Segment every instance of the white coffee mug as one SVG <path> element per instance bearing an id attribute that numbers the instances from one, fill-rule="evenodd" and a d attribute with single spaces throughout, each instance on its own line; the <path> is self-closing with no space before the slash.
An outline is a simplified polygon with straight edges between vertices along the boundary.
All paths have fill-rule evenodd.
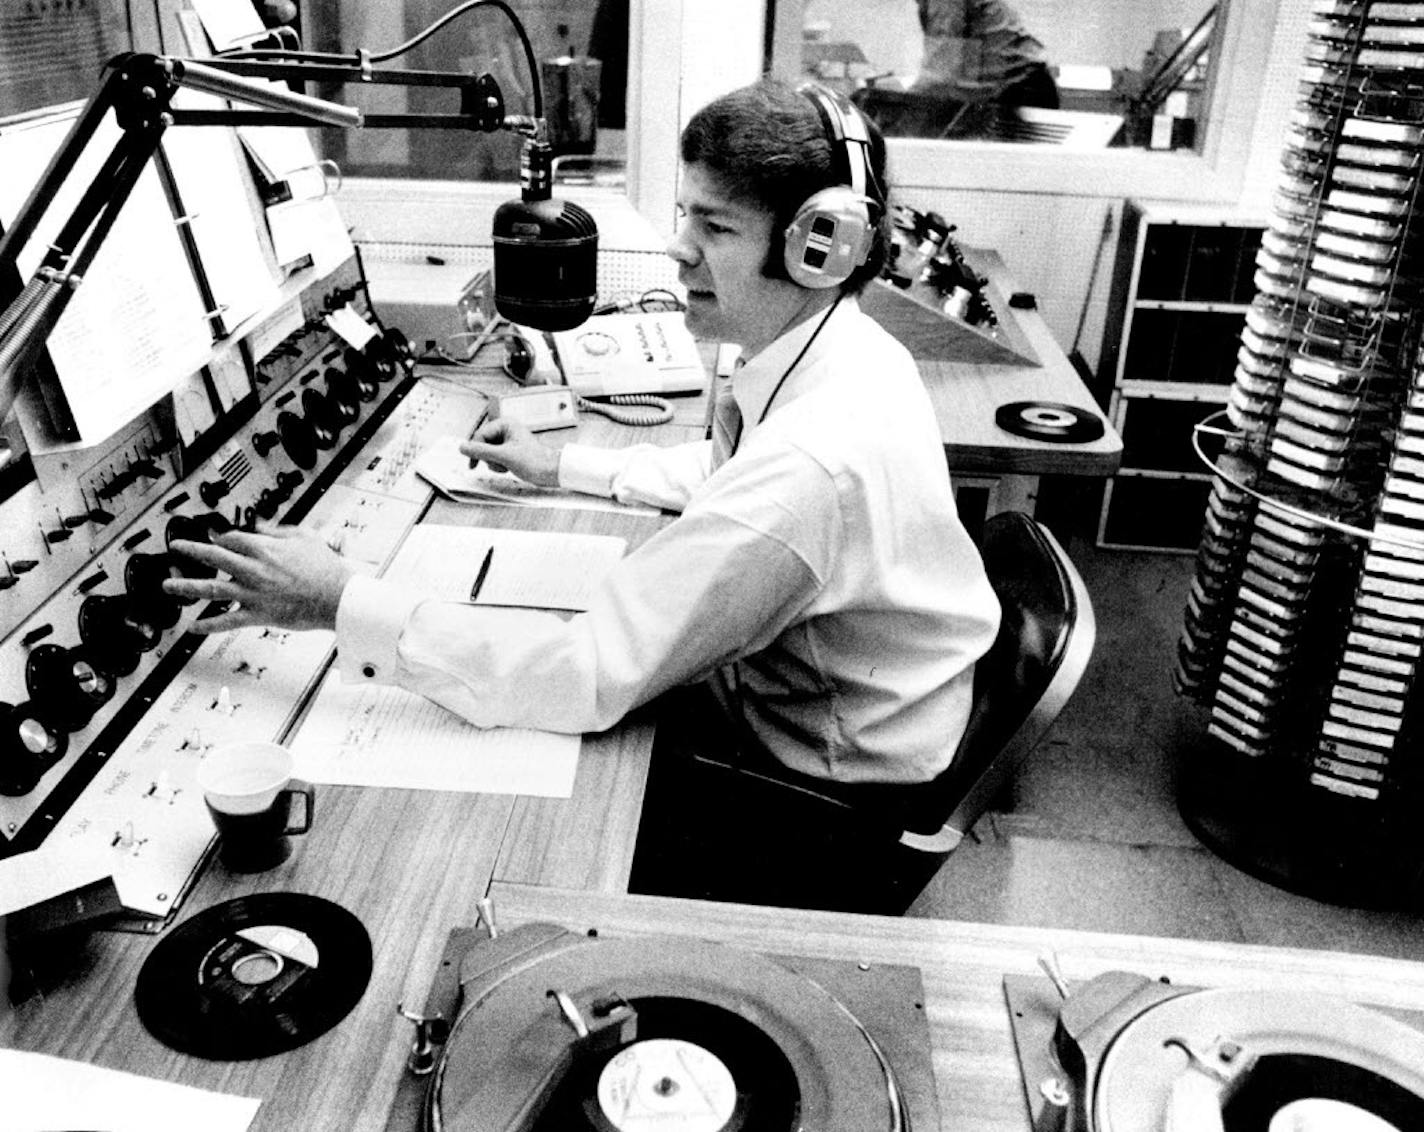
<path id="1" fill-rule="evenodd" d="M 291 851 L 290 836 L 309 831 L 314 813 L 314 791 L 311 785 L 291 777 L 294 764 L 290 751 L 278 744 L 262 741 L 245 741 L 215 746 L 204 758 L 197 770 L 196 779 L 220 837 L 220 857 L 230 870 L 244 872 L 262 871 L 284 861 Z M 301 818 L 293 819 L 296 800 L 302 799 Z"/>

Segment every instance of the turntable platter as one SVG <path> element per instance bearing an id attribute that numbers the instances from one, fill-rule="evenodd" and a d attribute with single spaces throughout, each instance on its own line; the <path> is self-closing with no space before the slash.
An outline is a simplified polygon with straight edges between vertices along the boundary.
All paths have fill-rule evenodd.
<path id="1" fill-rule="evenodd" d="M 1226 1132 L 1276 1132 L 1283 1110 L 1331 1109 L 1322 1103 L 1306 1106 L 1303 1101 L 1334 1102 L 1335 1113 L 1351 1107 L 1379 1118 L 1374 1123 L 1358 1122 L 1360 1128 L 1424 1129 L 1424 1034 L 1387 1016 L 1346 1002 L 1274 991 L 1208 990 L 1171 997 L 1140 1014 L 1116 1035 L 1103 1060 L 1092 1099 L 1095 1132 L 1144 1132 L 1172 1127 L 1221 1128 Z M 1202 1053 L 1225 1050 L 1225 1059 L 1252 1059 L 1237 1081 L 1223 1091 L 1211 1072 L 1210 1057 L 1193 1058 L 1187 1047 Z M 1217 1124 L 1179 1123 L 1191 1092 L 1214 1096 Z M 1178 1124 L 1168 1124 L 1168 1112 L 1176 1104 Z M 1320 1125 L 1292 1123 L 1287 1127 L 1311 1129 Z M 1337 1123 L 1329 1126 L 1338 1132 L 1352 1125 Z"/>
<path id="2" fill-rule="evenodd" d="M 434 1132 L 474 1132 L 491 1128 L 607 1132 L 655 1132 L 675 1128 L 689 1132 L 871 1132 L 907 1128 L 900 1090 L 878 1046 L 853 1015 L 819 984 L 759 954 L 698 940 L 669 937 L 604 939 L 568 934 L 547 947 L 465 980 L 465 1000 L 426 1098 L 426 1126 Z M 582 1018 L 595 1030 L 599 1020 L 631 1006 L 635 1030 L 598 1045 L 577 1033 Z"/>

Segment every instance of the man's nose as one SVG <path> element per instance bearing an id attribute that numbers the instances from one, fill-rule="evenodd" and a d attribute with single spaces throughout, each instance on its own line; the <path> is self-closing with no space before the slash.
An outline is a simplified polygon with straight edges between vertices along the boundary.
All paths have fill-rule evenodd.
<path id="1" fill-rule="evenodd" d="M 686 266 L 694 266 L 700 258 L 700 254 L 696 246 L 687 236 L 685 226 L 679 225 L 667 245 L 666 252 L 674 261 Z"/>

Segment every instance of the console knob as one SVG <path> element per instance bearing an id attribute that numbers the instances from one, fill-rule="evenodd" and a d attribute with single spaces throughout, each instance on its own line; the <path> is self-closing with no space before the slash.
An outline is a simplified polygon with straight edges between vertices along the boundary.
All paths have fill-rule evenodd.
<path id="1" fill-rule="evenodd" d="M 211 508 L 230 493 L 231 487 L 225 479 L 216 479 L 203 482 L 199 488 L 199 495 L 205 505 Z"/>
<path id="2" fill-rule="evenodd" d="M 284 502 L 292 496 L 296 489 L 304 482 L 304 478 L 300 472 L 292 471 L 283 471 L 278 473 L 275 488 L 275 493 L 279 502 Z"/>
<path id="3" fill-rule="evenodd" d="M 34 649 L 29 655 L 26 667 L 26 684 L 33 701 L 44 706 L 47 716 L 70 731 L 78 730 L 86 725 L 98 709 L 113 696 L 115 688 L 114 678 L 99 668 L 85 648 L 65 648 L 52 644 L 45 644 Z"/>
<path id="4" fill-rule="evenodd" d="M 279 432 L 274 429 L 255 433 L 252 438 L 253 448 L 259 457 L 265 457 L 282 441 Z"/>
<path id="5" fill-rule="evenodd" d="M 317 458 L 317 443 L 313 425 L 298 414 L 290 410 L 282 410 L 277 419 L 277 427 L 285 451 L 294 464 L 303 469 L 310 469 L 315 466 Z"/>
<path id="6" fill-rule="evenodd" d="M 368 358 L 362 352 L 348 346 L 343 355 L 343 364 L 346 372 L 354 379 L 360 400 L 368 402 L 375 400 L 378 395 L 380 376 Z"/>
<path id="7" fill-rule="evenodd" d="M 327 393 L 326 398 L 333 415 L 340 419 L 340 427 L 354 423 L 360 416 L 360 395 L 356 380 L 349 374 L 332 366 L 325 371 Z"/>
<path id="8" fill-rule="evenodd" d="M 155 647 L 161 639 L 162 631 L 144 619 L 141 612 L 127 595 L 95 595 L 86 598 L 80 608 L 78 620 L 80 636 L 90 655 L 103 671 L 116 676 L 128 675 L 137 667 L 140 654 Z"/>
<path id="9" fill-rule="evenodd" d="M 309 388 L 302 393 L 301 402 L 305 418 L 311 427 L 314 441 L 317 448 L 325 450 L 334 447 L 342 423 L 332 409 L 325 396 L 317 390 Z"/>
<path id="10" fill-rule="evenodd" d="M 0 704 L 0 795 L 19 796 L 32 791 L 44 773 L 64 755 L 68 741 L 67 735 L 48 721 L 35 705 L 28 703 L 19 705 Z"/>
<path id="11" fill-rule="evenodd" d="M 232 523 L 224 516 L 216 512 L 209 512 L 196 516 L 177 516 L 170 520 L 165 529 L 165 545 L 170 547 L 175 540 L 210 543 L 214 534 L 223 533 L 232 529 Z M 178 561 L 183 577 L 207 578 L 215 576 L 216 570 L 192 559 L 184 558 Z"/>
<path id="12" fill-rule="evenodd" d="M 125 586 L 136 610 L 141 611 L 143 620 L 161 629 L 168 629 L 178 622 L 180 614 L 180 600 L 162 590 L 162 584 L 165 580 L 184 576 L 176 557 L 166 552 L 159 553 L 131 555 L 125 565 Z"/>

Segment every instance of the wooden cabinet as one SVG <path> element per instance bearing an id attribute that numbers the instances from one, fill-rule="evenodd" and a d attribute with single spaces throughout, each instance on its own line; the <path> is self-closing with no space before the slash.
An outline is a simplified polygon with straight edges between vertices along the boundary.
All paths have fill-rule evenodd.
<path id="1" fill-rule="evenodd" d="M 1193 426 L 1223 409 L 1233 379 L 1241 329 L 1255 289 L 1253 279 L 1264 221 L 1200 207 L 1156 207 L 1129 200 L 1125 205 L 1111 294 L 1108 337 L 1104 344 L 1102 370 L 1113 380 L 1106 397 L 1109 416 L 1123 440 L 1122 466 L 1105 487 L 1096 539 L 1102 547 L 1191 552 L 1197 547 L 1211 477 L 1191 447 Z"/>

